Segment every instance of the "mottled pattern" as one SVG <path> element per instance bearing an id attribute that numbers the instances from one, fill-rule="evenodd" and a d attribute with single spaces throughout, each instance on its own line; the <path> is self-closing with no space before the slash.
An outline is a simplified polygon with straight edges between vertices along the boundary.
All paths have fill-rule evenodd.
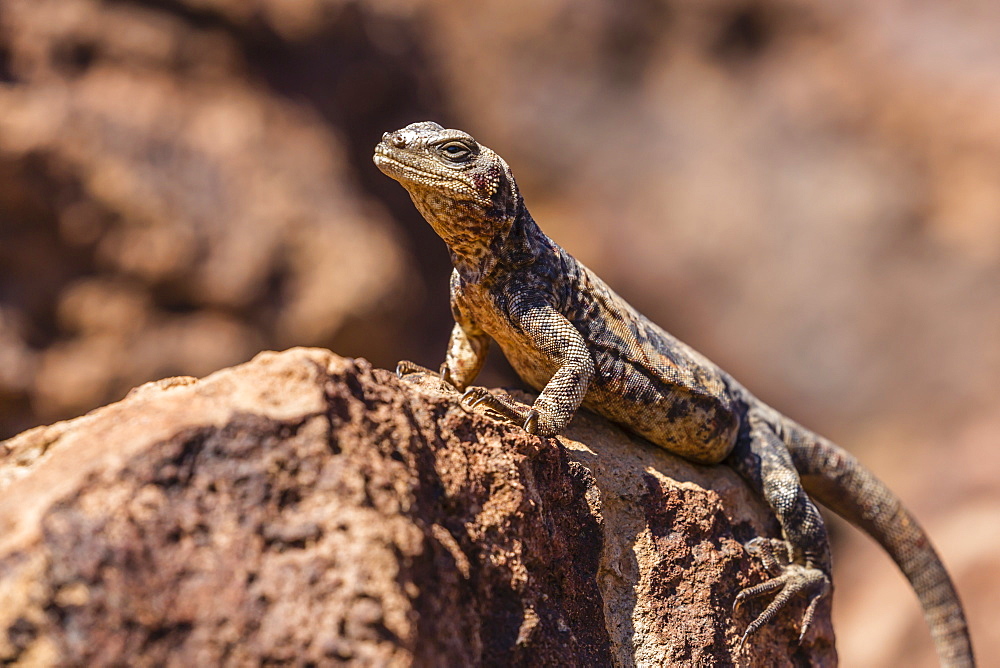
<path id="1" fill-rule="evenodd" d="M 739 594 L 735 603 L 766 594 L 775 594 L 765 609 L 746 628 L 743 641 L 774 618 L 793 598 L 805 598 L 801 629 L 804 636 L 817 605 L 831 589 L 829 544 L 823 521 L 806 490 L 875 537 L 899 564 L 920 598 L 944 666 L 974 665 L 964 614 L 951 581 L 925 535 L 891 492 L 846 452 L 797 425 L 758 400 L 714 364 L 649 321 L 541 231 L 526 208 L 507 163 L 465 133 L 425 121 L 385 135 L 375 150 L 375 165 L 406 188 L 419 211 L 449 247 L 455 270 L 450 285 L 455 325 L 440 376 L 466 393 L 465 399 L 544 437 L 561 432 L 582 405 L 668 450 L 701 463 L 727 462 L 766 500 L 782 526 L 784 549 L 775 550 L 773 541 L 748 545 L 774 577 Z M 491 339 L 497 342 L 521 379 L 541 392 L 531 408 L 470 386 L 481 368 Z M 415 367 L 404 361 L 401 373 Z"/>

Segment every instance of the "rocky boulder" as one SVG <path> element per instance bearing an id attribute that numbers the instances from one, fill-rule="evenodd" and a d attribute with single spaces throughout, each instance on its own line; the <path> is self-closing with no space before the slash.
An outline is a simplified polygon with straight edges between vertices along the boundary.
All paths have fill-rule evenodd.
<path id="1" fill-rule="evenodd" d="M 777 535 L 777 524 L 730 469 L 688 464 L 583 412 L 565 437 L 543 439 L 460 408 L 454 392 L 429 375 L 405 382 L 386 371 L 317 348 L 260 354 L 253 361 L 203 378 L 172 378 L 142 386 L 118 402 L 71 421 L 31 430 L 0 445 L 0 660 L 18 665 L 88 664 L 203 665 L 352 663 L 358 665 L 833 665 L 837 663 L 827 605 L 802 645 L 797 643 L 797 605 L 738 652 L 738 636 L 763 602 L 732 613 L 735 592 L 766 577 L 742 545 L 756 535 Z"/>

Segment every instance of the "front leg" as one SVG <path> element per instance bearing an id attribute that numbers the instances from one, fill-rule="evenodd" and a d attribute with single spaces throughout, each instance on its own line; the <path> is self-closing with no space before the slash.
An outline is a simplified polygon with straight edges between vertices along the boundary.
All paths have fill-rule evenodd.
<path id="1" fill-rule="evenodd" d="M 489 337 L 476 326 L 471 320 L 464 317 L 458 309 L 453 309 L 456 319 L 451 335 L 445 359 L 438 373 L 442 379 L 460 391 L 465 389 L 475 378 L 481 370 L 485 360 L 489 345 Z M 428 369 L 407 360 L 402 360 L 397 364 L 396 373 L 399 378 L 411 373 L 434 373 Z"/>
<path id="2" fill-rule="evenodd" d="M 594 375 L 593 359 L 581 334 L 565 317 L 548 304 L 524 300 L 514 300 L 509 315 L 512 322 L 529 340 L 531 349 L 556 366 L 556 370 L 530 409 L 506 397 L 498 397 L 481 388 L 469 388 L 462 400 L 471 407 L 482 405 L 508 420 L 522 426 L 527 432 L 543 436 L 552 436 L 563 431 L 581 404 Z"/>
<path id="3" fill-rule="evenodd" d="M 488 336 L 469 321 L 456 321 L 450 338 L 445 360 L 440 369 L 441 378 L 461 391 L 468 387 L 478 375 L 482 368 L 487 354 L 490 340 Z"/>

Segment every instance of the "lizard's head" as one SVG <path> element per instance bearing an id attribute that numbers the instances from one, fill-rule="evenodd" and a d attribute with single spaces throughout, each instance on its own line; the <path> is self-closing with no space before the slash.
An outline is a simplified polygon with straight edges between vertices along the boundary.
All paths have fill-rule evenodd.
<path id="1" fill-rule="evenodd" d="M 459 130 L 445 128 L 434 122 L 412 123 L 397 131 L 385 133 L 375 149 L 374 162 L 382 172 L 401 183 L 409 193 L 417 209 L 456 254 L 477 265 L 506 237 L 522 204 L 518 190 L 508 165 L 493 151 L 477 142 L 468 134 Z"/>

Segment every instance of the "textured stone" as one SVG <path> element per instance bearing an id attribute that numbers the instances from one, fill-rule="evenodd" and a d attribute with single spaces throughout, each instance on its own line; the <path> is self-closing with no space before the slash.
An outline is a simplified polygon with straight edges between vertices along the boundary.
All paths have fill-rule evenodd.
<path id="1" fill-rule="evenodd" d="M 180 377 L 142 386 L 123 400 L 75 420 L 34 429 L 0 445 L 0 659 L 31 665 L 58 663 L 188 665 L 342 661 L 361 665 L 684 665 L 731 663 L 736 641 L 752 610 L 731 615 L 735 591 L 764 577 L 741 543 L 777 527 L 759 501 L 724 467 L 695 467 L 582 413 L 566 437 L 543 440 L 458 407 L 455 395 L 428 376 L 405 382 L 385 371 L 317 349 L 295 349 L 261 356 L 201 380 Z M 754 660 L 764 665 L 835 664 L 827 608 L 803 645 L 798 645 L 792 614 L 763 630 L 750 645 Z"/>

